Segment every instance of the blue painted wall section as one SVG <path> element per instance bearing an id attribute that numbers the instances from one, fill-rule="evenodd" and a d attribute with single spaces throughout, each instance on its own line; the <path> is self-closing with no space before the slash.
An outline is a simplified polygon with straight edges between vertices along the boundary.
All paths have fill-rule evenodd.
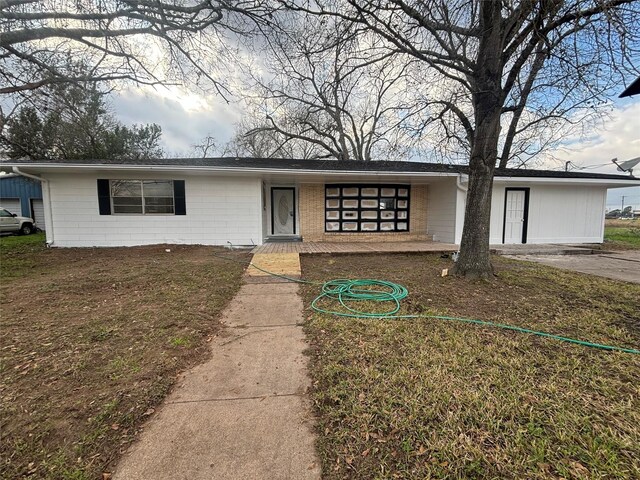
<path id="1" fill-rule="evenodd" d="M 34 180 L 18 175 L 0 175 L 0 198 L 20 198 L 21 204 L 21 216 L 32 217 L 30 199 L 42 199 L 42 191 L 41 184 Z"/>

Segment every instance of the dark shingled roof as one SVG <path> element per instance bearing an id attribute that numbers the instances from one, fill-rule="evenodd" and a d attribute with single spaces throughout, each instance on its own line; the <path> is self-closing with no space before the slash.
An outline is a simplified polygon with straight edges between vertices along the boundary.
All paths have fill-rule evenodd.
<path id="1" fill-rule="evenodd" d="M 0 161 L 0 167 L 3 163 L 11 165 L 47 164 L 56 165 L 114 165 L 197 167 L 217 167 L 221 168 L 278 170 L 279 169 L 306 171 L 317 171 L 324 170 L 358 172 L 383 172 L 403 174 L 412 173 L 460 173 L 467 174 L 469 170 L 468 165 L 457 165 L 433 163 L 395 161 L 373 161 L 369 162 L 328 160 L 315 160 L 242 157 L 244 158 L 184 158 L 162 159 L 120 159 L 98 160 L 7 160 Z M 495 175 L 499 177 L 577 178 L 592 179 L 627 180 L 638 180 L 632 176 L 594 173 L 527 169 L 507 169 L 495 169 Z"/>

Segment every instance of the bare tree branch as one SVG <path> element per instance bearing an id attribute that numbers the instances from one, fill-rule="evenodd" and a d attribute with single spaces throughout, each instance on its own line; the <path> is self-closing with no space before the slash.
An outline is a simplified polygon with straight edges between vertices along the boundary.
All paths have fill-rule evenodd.
<path id="1" fill-rule="evenodd" d="M 211 86 L 222 96 L 227 97 L 229 92 L 216 66 L 222 59 L 221 52 L 242 35 L 253 35 L 256 23 L 269 23 L 271 7 L 262 2 L 245 0 L 231 3 L 220 0 L 182 0 L 171 2 L 152 0 L 114 0 L 106 2 L 95 2 L 91 0 L 49 0 L 35 1 L 5 0 L 0 3 L 0 71 L 12 73 L 2 75 L 6 83 L 0 87 L 0 94 L 26 93 L 44 86 L 64 82 L 74 82 L 127 80 L 150 85 L 202 79 L 201 87 Z M 70 56 L 88 66 L 81 77 L 68 68 Z M 172 65 L 187 78 L 172 79 Z"/>

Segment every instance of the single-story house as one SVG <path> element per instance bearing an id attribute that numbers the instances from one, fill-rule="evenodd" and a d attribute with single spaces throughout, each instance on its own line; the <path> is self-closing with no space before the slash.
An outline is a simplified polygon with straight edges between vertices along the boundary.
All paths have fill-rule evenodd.
<path id="1" fill-rule="evenodd" d="M 0 206 L 19 216 L 28 217 L 33 218 L 39 229 L 46 230 L 46 222 L 44 216 L 44 208 L 41 185 L 39 181 L 14 174 L 9 174 L 5 175 L 0 175 Z"/>
<path id="2" fill-rule="evenodd" d="M 459 244 L 463 226 L 468 176 L 468 166 L 411 162 L 358 162 L 348 161 L 239 158 L 82 161 L 5 161 L 0 164 L 1 169 L 42 179 L 48 244 L 62 247 L 121 246 L 168 243 L 220 245 L 252 245 L 274 240 L 291 240 L 336 242 L 355 241 L 431 241 Z M 517 169 L 497 169 L 494 181 L 490 233 L 490 243 L 602 243 L 607 189 L 640 185 L 640 179 L 624 175 Z"/>

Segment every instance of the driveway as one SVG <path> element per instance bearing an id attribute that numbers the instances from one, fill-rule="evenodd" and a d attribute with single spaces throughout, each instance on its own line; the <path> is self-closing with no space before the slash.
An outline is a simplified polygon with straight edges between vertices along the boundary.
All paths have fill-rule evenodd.
<path id="1" fill-rule="evenodd" d="M 508 256 L 511 258 L 536 262 L 563 269 L 600 276 L 612 279 L 636 283 L 640 283 L 640 251 L 625 251 L 623 252 L 607 253 L 587 255 L 528 255 Z"/>

